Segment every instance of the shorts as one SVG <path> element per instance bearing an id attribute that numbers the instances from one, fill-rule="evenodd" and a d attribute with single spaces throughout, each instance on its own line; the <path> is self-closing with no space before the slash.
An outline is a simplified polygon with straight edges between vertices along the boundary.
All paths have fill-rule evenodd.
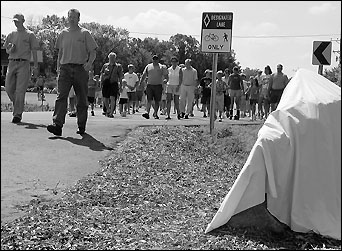
<path id="1" fill-rule="evenodd" d="M 95 102 L 95 97 L 90 97 L 88 96 L 87 98 L 89 103 L 92 104 Z"/>
<path id="2" fill-rule="evenodd" d="M 133 102 L 137 100 L 136 96 L 136 92 L 127 92 L 128 97 L 129 101 L 133 101 Z"/>
<path id="3" fill-rule="evenodd" d="M 274 89 L 271 89 L 270 92 L 270 103 L 279 103 L 280 100 L 283 92 L 285 90 L 283 89 L 278 90 Z"/>
<path id="4" fill-rule="evenodd" d="M 120 98 L 119 103 L 120 104 L 124 104 L 128 103 L 128 99 L 126 98 Z"/>
<path id="5" fill-rule="evenodd" d="M 210 103 L 210 96 L 202 96 L 201 98 L 201 102 L 202 104 L 206 104 L 209 105 Z"/>
<path id="6" fill-rule="evenodd" d="M 95 94 L 95 98 L 102 98 L 102 91 L 96 91 Z"/>
<path id="7" fill-rule="evenodd" d="M 242 93 L 242 90 L 241 89 L 237 90 L 232 90 L 231 88 L 230 95 L 231 98 L 235 97 L 239 98 L 237 97 L 241 97 Z"/>
<path id="8" fill-rule="evenodd" d="M 250 105 L 256 105 L 258 102 L 258 100 L 256 99 L 250 99 L 249 101 Z"/>
<path id="9" fill-rule="evenodd" d="M 137 101 L 142 101 L 143 93 L 143 91 L 136 91 L 136 97 Z"/>
<path id="10" fill-rule="evenodd" d="M 167 94 L 180 95 L 180 87 L 177 85 L 166 85 L 166 92 Z M 178 92 L 177 90 L 178 88 Z"/>
<path id="11" fill-rule="evenodd" d="M 114 82 L 110 83 L 108 79 L 107 79 L 103 81 L 102 90 L 102 96 L 105 98 L 110 98 L 110 96 L 112 96 L 117 97 L 119 93 L 118 83 L 116 82 Z"/>
<path id="12" fill-rule="evenodd" d="M 231 99 L 229 95 L 224 95 L 224 106 L 228 108 L 229 108 L 231 103 Z"/>
<path id="13" fill-rule="evenodd" d="M 163 86 L 161 85 L 150 85 L 148 84 L 146 88 L 146 90 L 147 100 L 150 101 L 155 100 L 157 102 L 161 101 L 162 94 L 163 88 Z"/>
<path id="14" fill-rule="evenodd" d="M 216 98 L 216 110 L 219 110 L 217 111 L 223 112 L 224 110 L 224 95 L 217 95 Z"/>

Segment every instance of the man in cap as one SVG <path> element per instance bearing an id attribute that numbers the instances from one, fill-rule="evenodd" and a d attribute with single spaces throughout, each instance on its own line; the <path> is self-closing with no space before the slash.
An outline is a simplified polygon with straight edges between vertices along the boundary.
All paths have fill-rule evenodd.
<path id="1" fill-rule="evenodd" d="M 154 101 L 154 111 L 153 115 L 155 119 L 159 119 L 158 112 L 159 107 L 159 103 L 161 100 L 163 88 L 163 83 L 165 79 L 166 83 L 169 80 L 167 67 L 164 65 L 159 63 L 159 58 L 156 54 L 152 58 L 153 62 L 147 65 L 144 70 L 142 77 L 140 81 L 140 85 L 144 81 L 146 77 L 148 77 L 147 82 L 146 90 L 147 98 L 146 113 L 142 114 L 143 118 L 150 119 L 149 114 L 153 99 Z"/>
<path id="2" fill-rule="evenodd" d="M 57 66 L 58 78 L 57 89 L 58 87 L 57 98 L 55 102 L 55 109 L 53 115 L 53 124 L 47 126 L 47 130 L 51 133 L 57 136 L 61 136 L 67 110 L 67 100 L 71 87 L 73 86 L 76 94 L 77 102 L 77 118 L 78 130 L 76 133 L 81 135 L 85 133 L 86 125 L 88 114 L 88 86 L 89 72 L 93 67 L 93 63 L 96 57 L 96 51 L 97 45 L 89 30 L 79 26 L 80 16 L 80 12 L 76 9 L 70 9 L 68 12 L 68 17 L 69 27 L 62 30 L 57 39 L 55 47 L 58 51 Z"/>
<path id="3" fill-rule="evenodd" d="M 39 46 L 38 42 L 34 34 L 23 25 L 25 21 L 23 14 L 19 13 L 14 15 L 13 20 L 17 30 L 9 33 L 5 40 L 4 45 L 9 56 L 9 62 L 6 75 L 5 86 L 6 91 L 9 98 L 13 104 L 13 116 L 12 123 L 19 123 L 22 119 L 22 114 L 24 110 L 25 96 L 30 77 L 30 65 L 31 53 L 32 55 L 34 64 L 33 71 L 34 77 L 38 78 L 38 69 L 37 50 Z"/>

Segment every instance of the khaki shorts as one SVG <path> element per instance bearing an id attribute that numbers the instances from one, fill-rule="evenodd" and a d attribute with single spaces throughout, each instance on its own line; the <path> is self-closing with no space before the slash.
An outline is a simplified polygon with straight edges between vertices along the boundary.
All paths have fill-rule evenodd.
<path id="1" fill-rule="evenodd" d="M 166 93 L 168 93 L 176 95 L 180 95 L 180 87 L 177 85 L 166 85 Z"/>
<path id="2" fill-rule="evenodd" d="M 230 95 L 231 99 L 233 97 L 241 97 L 242 93 L 241 89 L 239 90 L 230 90 Z"/>

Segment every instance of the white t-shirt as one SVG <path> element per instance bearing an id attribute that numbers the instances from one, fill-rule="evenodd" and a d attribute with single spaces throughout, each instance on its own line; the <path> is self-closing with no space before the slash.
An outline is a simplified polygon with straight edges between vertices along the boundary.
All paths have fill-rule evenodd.
<path id="1" fill-rule="evenodd" d="M 131 87 L 134 87 L 137 81 L 139 81 L 139 79 L 136 73 L 133 72 L 133 73 L 126 72 L 124 75 L 124 79 L 127 81 L 127 85 Z M 132 91 L 129 87 L 129 92 L 135 92 L 136 90 L 136 88 L 133 90 Z"/>

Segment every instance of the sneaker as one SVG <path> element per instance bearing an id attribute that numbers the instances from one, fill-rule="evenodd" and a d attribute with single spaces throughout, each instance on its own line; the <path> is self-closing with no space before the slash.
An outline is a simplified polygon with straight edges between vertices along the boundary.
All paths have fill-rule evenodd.
<path id="1" fill-rule="evenodd" d="M 187 113 L 184 117 L 184 119 L 189 119 L 189 117 Z"/>
<path id="2" fill-rule="evenodd" d="M 159 116 L 157 115 L 153 117 L 156 119 L 159 119 Z"/>
<path id="3" fill-rule="evenodd" d="M 222 122 L 222 118 L 219 118 L 219 122 Z"/>
<path id="4" fill-rule="evenodd" d="M 164 119 L 168 120 L 171 120 L 171 117 L 169 116 Z"/>
<path id="5" fill-rule="evenodd" d="M 69 117 L 76 117 L 76 113 L 74 112 L 70 112 L 69 115 Z"/>
<path id="6" fill-rule="evenodd" d="M 177 114 L 178 121 L 179 120 L 181 119 L 181 115 L 179 114 Z"/>
<path id="7" fill-rule="evenodd" d="M 101 112 L 103 113 L 101 114 L 106 116 L 108 114 L 105 112 Z"/>
<path id="8" fill-rule="evenodd" d="M 81 135 L 85 134 L 85 128 L 79 128 L 77 132 L 76 133 Z"/>
<path id="9" fill-rule="evenodd" d="M 183 118 L 184 118 L 185 114 L 186 113 L 182 112 L 180 117 Z"/>
<path id="10" fill-rule="evenodd" d="M 53 125 L 49 125 L 48 124 L 47 129 L 50 133 L 52 133 L 57 136 L 61 136 L 62 134 L 62 127 L 59 126 L 55 124 L 51 124 Z"/>
<path id="11" fill-rule="evenodd" d="M 207 115 L 205 114 L 202 116 L 205 118 L 207 118 Z"/>
<path id="12" fill-rule="evenodd" d="M 192 113 L 191 112 L 190 117 L 194 117 L 194 114 Z"/>
<path id="13" fill-rule="evenodd" d="M 143 115 L 142 113 L 142 117 L 147 118 L 145 119 L 149 119 L 150 118 L 148 113 L 144 113 Z"/>
<path id="14" fill-rule="evenodd" d="M 91 111 L 91 115 L 94 116 L 95 116 L 94 111 Z"/>
<path id="15" fill-rule="evenodd" d="M 114 118 L 114 115 L 113 114 L 109 114 L 108 117 L 110 118 Z"/>
<path id="16" fill-rule="evenodd" d="M 13 123 L 20 123 L 21 122 L 21 118 L 17 117 L 13 117 L 12 122 Z"/>

